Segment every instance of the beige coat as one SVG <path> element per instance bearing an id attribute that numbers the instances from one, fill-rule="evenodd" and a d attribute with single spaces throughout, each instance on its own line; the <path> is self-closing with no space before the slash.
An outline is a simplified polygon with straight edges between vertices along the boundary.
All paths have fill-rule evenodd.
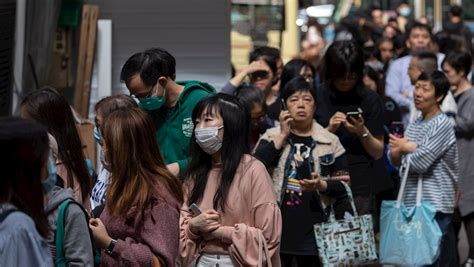
<path id="1" fill-rule="evenodd" d="M 319 158 L 324 155 L 333 154 L 335 159 L 345 153 L 345 151 L 337 136 L 328 131 L 315 121 L 313 121 L 313 132 L 312 137 L 316 142 L 316 147 L 312 151 L 312 155 L 315 161 L 314 171 L 320 176 L 320 169 Z M 278 164 L 273 171 L 272 179 L 273 179 L 274 190 L 277 196 L 277 200 L 281 200 L 281 193 L 284 181 L 285 165 L 287 159 L 291 148 L 290 144 L 286 143 L 282 151 Z M 264 140 L 271 142 L 280 134 L 280 126 L 273 128 L 266 131 L 262 136 L 259 141 Z"/>

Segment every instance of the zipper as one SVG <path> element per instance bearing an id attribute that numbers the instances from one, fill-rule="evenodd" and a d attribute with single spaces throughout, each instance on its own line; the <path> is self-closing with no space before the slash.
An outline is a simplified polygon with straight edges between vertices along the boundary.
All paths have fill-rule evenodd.
<path id="1" fill-rule="evenodd" d="M 352 229 L 350 230 L 342 231 L 334 233 L 334 235 L 338 235 L 347 233 L 352 232 L 361 231 L 361 230 L 360 226 L 359 228 Z"/>

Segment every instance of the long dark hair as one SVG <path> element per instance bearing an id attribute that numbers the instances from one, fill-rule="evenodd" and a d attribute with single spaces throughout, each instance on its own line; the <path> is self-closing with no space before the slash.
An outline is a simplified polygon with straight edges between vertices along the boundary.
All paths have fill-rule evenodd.
<path id="1" fill-rule="evenodd" d="M 0 180 L 0 203 L 4 202 L 13 204 L 21 211 L 25 213 L 32 218 L 38 231 L 43 237 L 47 237 L 48 233 L 48 224 L 47 219 L 44 213 L 43 192 L 41 182 L 41 171 L 46 165 L 48 157 L 49 145 L 49 141 L 46 129 L 41 125 L 33 121 L 19 118 L 0 118 L 0 145 L 1 149 L 0 158 L 0 168 L 2 172 Z"/>
<path id="2" fill-rule="evenodd" d="M 223 124 L 224 134 L 222 147 L 220 151 L 222 164 L 221 183 L 217 192 L 213 200 L 213 206 L 215 209 L 219 208 L 224 211 L 229 190 L 242 158 L 244 154 L 249 152 L 248 142 L 249 115 L 244 105 L 234 96 L 220 93 L 215 95 L 205 98 L 198 103 L 193 110 L 192 119 L 195 125 L 198 118 L 205 112 L 211 116 L 219 113 L 223 120 Z M 191 181 L 194 185 L 187 204 L 189 205 L 202 199 L 207 182 L 207 178 L 212 166 L 212 156 L 204 152 L 196 142 L 194 133 L 192 134 L 190 149 L 191 161 L 185 175 L 185 182 Z"/>
<path id="3" fill-rule="evenodd" d="M 82 194 L 82 199 L 86 200 L 92 189 L 92 180 L 89 174 L 82 147 L 82 143 L 77 130 L 72 112 L 67 100 L 52 88 L 47 87 L 33 92 L 24 98 L 21 104 L 21 112 L 30 118 L 40 123 L 46 127 L 49 133 L 53 135 L 58 144 L 58 157 L 66 167 L 67 173 L 67 177 L 61 177 L 67 180 L 68 187 L 74 188 L 74 174 L 77 178 Z"/>
<path id="4" fill-rule="evenodd" d="M 354 41 L 334 41 L 329 47 L 325 55 L 324 60 L 325 82 L 331 86 L 336 79 L 346 77 L 354 73 L 357 75 L 357 82 L 356 87 L 363 85 L 364 55 L 362 48 Z"/>
<path id="5" fill-rule="evenodd" d="M 106 150 L 105 155 L 111 174 L 110 183 L 107 194 L 107 205 L 112 215 L 124 215 L 131 207 L 135 205 L 142 211 L 151 204 L 151 198 L 153 191 L 164 189 L 157 186 L 157 181 L 166 188 L 169 193 L 173 196 L 182 204 L 183 200 L 181 183 L 167 169 L 162 158 L 155 136 L 155 129 L 151 120 L 147 114 L 142 110 L 138 108 L 132 108 L 128 109 L 120 109 L 113 112 L 105 118 L 102 128 L 103 130 Z M 158 191 L 158 192 L 165 201 L 168 195 Z"/>

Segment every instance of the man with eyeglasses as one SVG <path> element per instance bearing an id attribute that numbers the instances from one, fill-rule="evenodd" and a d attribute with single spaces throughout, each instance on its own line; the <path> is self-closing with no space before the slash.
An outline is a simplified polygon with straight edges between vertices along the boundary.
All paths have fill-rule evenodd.
<path id="1" fill-rule="evenodd" d="M 139 101 L 139 106 L 148 112 L 153 120 L 157 131 L 156 136 L 163 158 L 169 170 L 175 175 L 184 172 L 187 166 L 188 158 L 189 144 L 193 131 L 194 126 L 191 118 L 192 112 L 196 104 L 202 99 L 210 95 L 215 93 L 215 89 L 209 84 L 198 81 L 176 81 L 176 75 L 175 70 L 176 62 L 174 57 L 168 52 L 160 48 L 152 48 L 145 51 L 134 54 L 126 61 L 121 71 L 121 79 L 126 85 L 130 92 L 130 95 Z"/>

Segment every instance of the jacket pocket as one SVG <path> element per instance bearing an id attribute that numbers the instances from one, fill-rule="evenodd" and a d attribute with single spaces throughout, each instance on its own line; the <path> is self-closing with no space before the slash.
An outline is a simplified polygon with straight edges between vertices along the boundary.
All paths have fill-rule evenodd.
<path id="1" fill-rule="evenodd" d="M 334 168 L 334 164 L 336 159 L 333 153 L 329 153 L 331 154 L 327 154 L 320 156 L 319 155 L 320 174 L 323 177 L 329 177 Z"/>

